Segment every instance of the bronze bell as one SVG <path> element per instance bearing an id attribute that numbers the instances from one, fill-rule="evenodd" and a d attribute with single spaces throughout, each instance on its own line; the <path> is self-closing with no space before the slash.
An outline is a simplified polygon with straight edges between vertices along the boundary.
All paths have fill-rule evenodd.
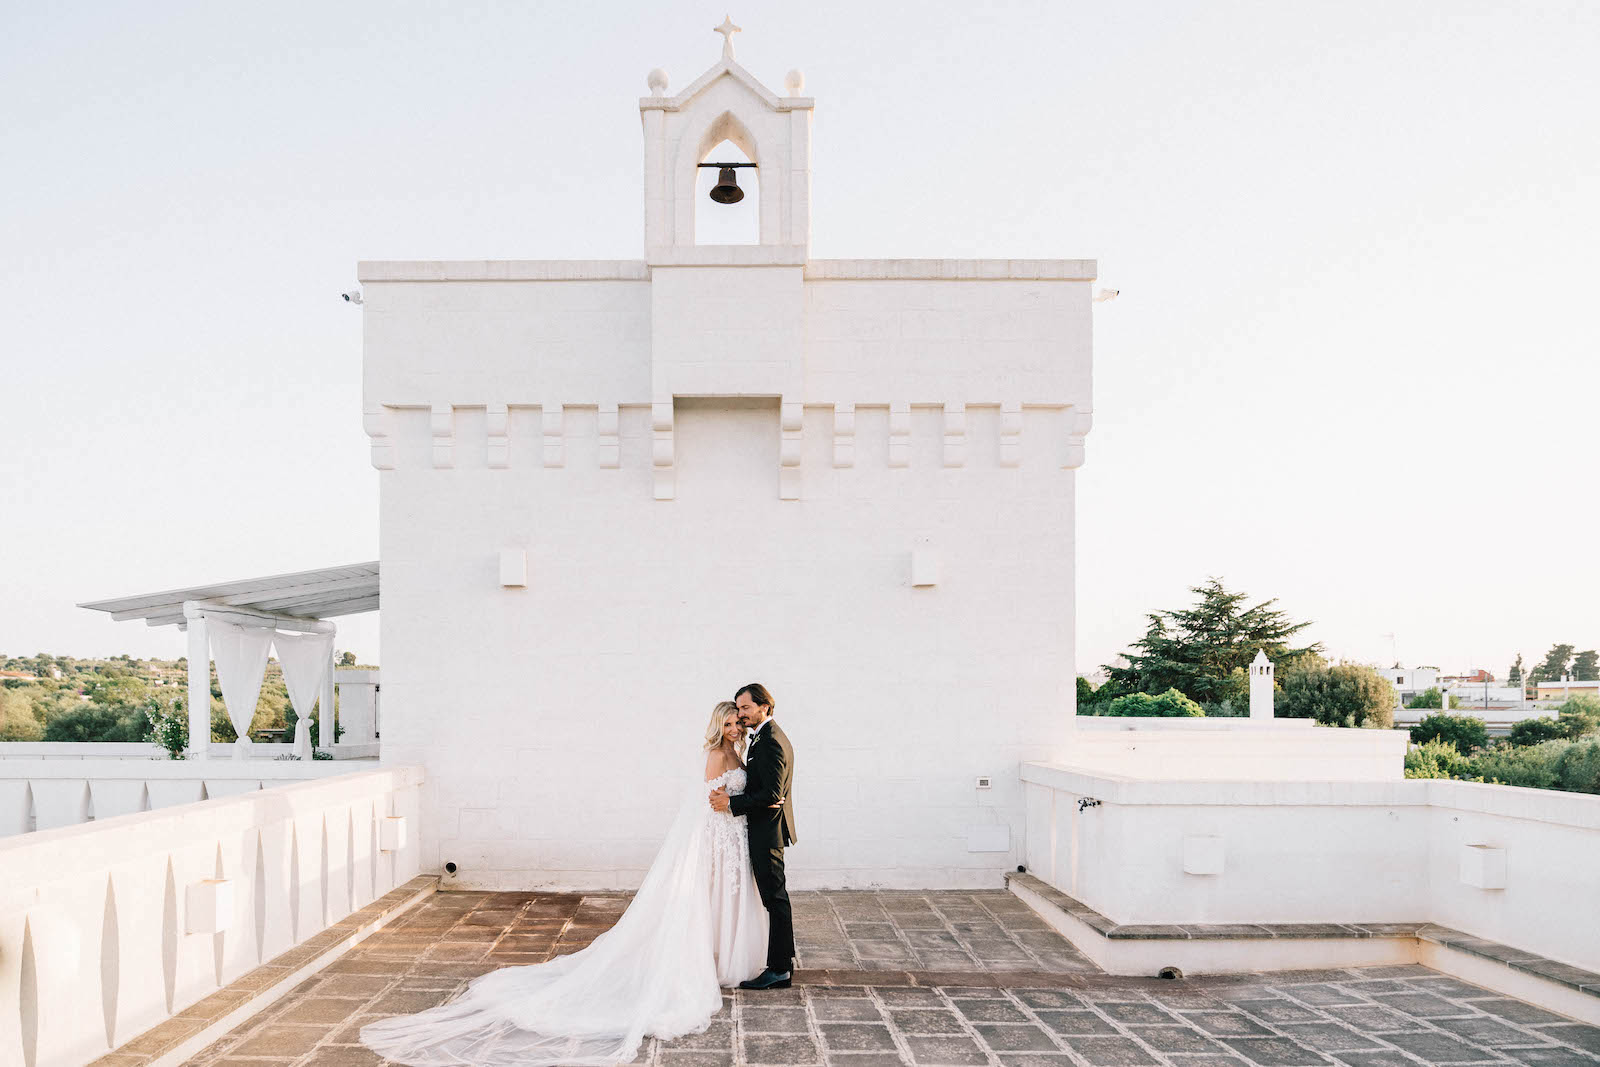
<path id="1" fill-rule="evenodd" d="M 735 169 L 730 167 L 719 168 L 717 182 L 710 191 L 710 198 L 714 201 L 721 204 L 732 204 L 737 203 L 743 199 L 745 193 L 737 186 Z"/>

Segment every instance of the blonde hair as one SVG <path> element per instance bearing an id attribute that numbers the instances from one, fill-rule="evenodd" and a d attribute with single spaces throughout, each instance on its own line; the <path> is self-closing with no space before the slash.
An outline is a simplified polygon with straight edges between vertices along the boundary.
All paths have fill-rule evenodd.
<path id="1" fill-rule="evenodd" d="M 709 751 L 720 746 L 723 742 L 722 730 L 726 723 L 728 715 L 737 713 L 738 709 L 736 704 L 727 700 L 716 703 L 707 728 L 704 749 Z M 742 758 L 746 741 L 741 737 L 734 745 L 735 752 Z"/>

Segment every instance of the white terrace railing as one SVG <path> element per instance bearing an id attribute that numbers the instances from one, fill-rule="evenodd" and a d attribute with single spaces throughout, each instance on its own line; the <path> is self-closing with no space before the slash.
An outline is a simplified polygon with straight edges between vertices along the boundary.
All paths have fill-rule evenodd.
<path id="1" fill-rule="evenodd" d="M 241 761 L 225 758 L 169 760 L 161 750 L 159 759 L 120 754 L 74 758 L 42 753 L 32 758 L 0 758 L 0 841 L 12 835 L 67 826 L 221 797 L 247 793 L 291 782 L 327 779 L 377 764 L 334 760 L 276 760 L 266 756 Z M 279 748 L 286 752 L 290 746 L 257 745 L 256 750 Z"/>
<path id="2" fill-rule="evenodd" d="M 404 766 L 350 772 L 348 763 L 333 777 L 266 788 L 236 795 L 0 839 L 0 1064 L 85 1064 L 173 1015 L 417 875 L 420 851 L 415 832 L 423 768 Z"/>
<path id="3" fill-rule="evenodd" d="M 165 748 L 152 742 L 0 742 L 0 767 L 8 760 L 74 760 L 114 758 L 132 759 L 169 760 Z M 336 760 L 359 759 L 376 759 L 380 752 L 378 741 L 335 744 L 328 750 Z M 270 759 L 293 751 L 290 743 L 253 742 L 249 759 Z M 233 743 L 211 741 L 208 746 L 208 757 L 214 760 L 234 759 L 235 747 Z"/>

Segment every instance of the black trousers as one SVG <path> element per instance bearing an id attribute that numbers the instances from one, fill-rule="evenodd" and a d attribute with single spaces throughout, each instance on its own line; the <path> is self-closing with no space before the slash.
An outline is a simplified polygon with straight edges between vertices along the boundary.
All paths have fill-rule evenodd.
<path id="1" fill-rule="evenodd" d="M 792 911 L 786 887 L 783 847 L 775 825 L 770 833 L 750 834 L 750 855 L 753 873 L 763 904 L 769 914 L 769 940 L 767 966 L 777 972 L 791 971 L 794 954 L 794 941 Z"/>

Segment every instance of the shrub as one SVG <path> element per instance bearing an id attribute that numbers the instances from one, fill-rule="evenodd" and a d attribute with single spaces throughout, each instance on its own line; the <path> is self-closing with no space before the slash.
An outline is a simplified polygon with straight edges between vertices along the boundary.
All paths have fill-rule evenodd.
<path id="1" fill-rule="evenodd" d="M 1511 728 L 1508 739 L 1512 746 L 1526 746 L 1564 737 L 1563 727 L 1554 716 L 1544 716 L 1516 722 Z"/>
<path id="2" fill-rule="evenodd" d="M 152 699 L 144 710 L 152 740 L 167 750 L 170 760 L 184 759 L 189 733 L 187 719 L 181 699 L 174 700 L 170 706 L 164 706 L 160 701 Z"/>
<path id="3" fill-rule="evenodd" d="M 1481 753 L 1473 764 L 1481 781 L 1520 787 L 1549 789 L 1560 788 L 1560 758 L 1564 750 L 1571 742 L 1556 740 L 1523 747 L 1501 747 Z"/>
<path id="4" fill-rule="evenodd" d="M 1094 714 L 1112 716 L 1164 717 L 1202 717 L 1205 713 L 1201 706 L 1174 688 L 1170 688 L 1165 692 L 1155 696 L 1143 693 L 1136 693 L 1118 697 L 1108 702 L 1095 705 Z"/>
<path id="5" fill-rule="evenodd" d="M 1573 739 L 1600 733 L 1600 699 L 1586 694 L 1570 698 L 1557 709 L 1558 721 L 1561 726 L 1561 737 Z"/>
<path id="6" fill-rule="evenodd" d="M 1421 744 L 1432 739 L 1442 739 L 1454 745 L 1462 755 L 1470 755 L 1474 749 L 1487 748 L 1488 738 L 1485 724 L 1482 719 L 1470 716 L 1452 715 L 1440 712 L 1426 716 L 1409 731 L 1413 744 Z"/>
<path id="7" fill-rule="evenodd" d="M 1396 695 L 1392 683 L 1369 666 L 1342 663 L 1332 666 L 1312 665 L 1294 668 L 1279 676 L 1282 689 L 1275 696 L 1274 715 L 1293 718 L 1312 718 L 1321 724 L 1334 726 L 1392 728 Z"/>
<path id="8" fill-rule="evenodd" d="M 44 729 L 33 709 L 33 703 L 28 694 L 19 690 L 9 689 L 0 689 L 0 741 L 37 741 L 43 738 Z"/>
<path id="9" fill-rule="evenodd" d="M 219 700 L 213 699 L 211 710 L 211 735 L 210 740 L 214 742 L 231 743 L 237 739 L 237 733 L 223 703 Z"/>
<path id="10" fill-rule="evenodd" d="M 1435 709 L 1444 710 L 1441 706 L 1443 694 L 1439 687 L 1432 687 L 1418 694 L 1406 707 L 1410 709 Z M 1460 697 L 1450 696 L 1450 709 L 1460 708 Z"/>
<path id="11" fill-rule="evenodd" d="M 45 725 L 43 741 L 98 742 L 135 742 L 147 739 L 147 725 L 140 711 L 91 703 L 56 716 Z"/>
<path id="12" fill-rule="evenodd" d="M 1408 748 L 1405 758 L 1405 777 L 1410 778 L 1451 778 L 1464 777 L 1472 771 L 1471 760 L 1462 756 L 1453 743 L 1436 738 Z"/>
<path id="13" fill-rule="evenodd" d="M 1561 788 L 1565 790 L 1600 794 L 1600 739 L 1573 742 L 1560 756 Z"/>

